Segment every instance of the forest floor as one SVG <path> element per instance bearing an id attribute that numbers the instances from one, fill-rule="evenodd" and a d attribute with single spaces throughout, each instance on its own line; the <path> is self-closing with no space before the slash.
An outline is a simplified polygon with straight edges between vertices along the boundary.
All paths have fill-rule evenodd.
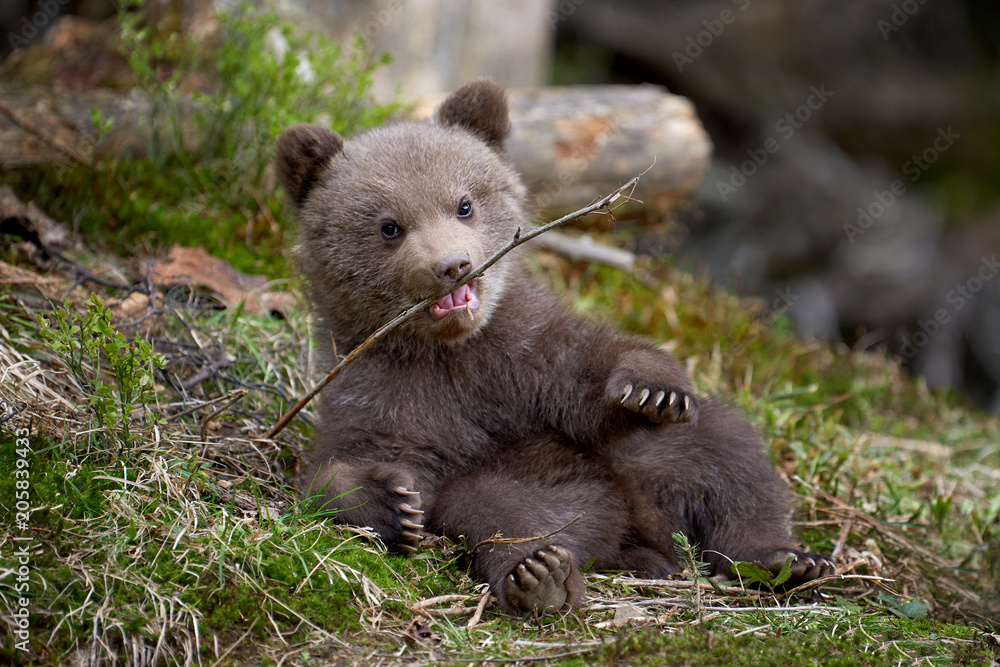
<path id="1" fill-rule="evenodd" d="M 274 440 L 261 437 L 322 373 L 313 362 L 307 305 L 295 280 L 270 295 L 271 317 L 258 297 L 228 296 L 206 255 L 178 248 L 156 268 L 146 260 L 84 251 L 45 258 L 44 248 L 7 236 L 0 266 L 0 400 L 0 497 L 5 531 L 0 543 L 0 618 L 12 631 L 26 612 L 26 634 L 5 633 L 0 660 L 23 664 L 323 664 L 506 663 L 742 665 L 991 665 L 1000 654 L 996 592 L 1000 503 L 1000 424 L 949 395 L 931 393 L 884 355 L 796 339 L 784 316 L 725 292 L 667 263 L 644 260 L 633 275 L 540 252 L 530 261 L 534 273 L 589 317 L 611 318 L 625 329 L 650 336 L 686 362 L 699 390 L 737 403 L 765 437 L 768 453 L 799 498 L 796 531 L 809 550 L 834 555 L 839 573 L 788 594 L 695 576 L 694 565 L 672 580 L 647 581 L 622 572 L 590 572 L 584 606 L 563 616 L 521 619 L 505 616 L 463 567 L 468 545 L 435 540 L 411 557 L 389 555 L 366 530 L 340 526 L 302 510 L 291 487 L 315 417 L 311 405 Z M 207 276 L 184 281 L 170 265 Z M 247 281 L 220 261 L 221 273 Z"/>

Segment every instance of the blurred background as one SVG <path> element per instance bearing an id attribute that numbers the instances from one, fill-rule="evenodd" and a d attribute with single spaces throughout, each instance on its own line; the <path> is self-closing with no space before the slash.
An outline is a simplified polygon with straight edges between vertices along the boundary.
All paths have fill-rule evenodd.
<path id="1" fill-rule="evenodd" d="M 650 179 L 636 195 L 649 204 L 632 210 L 621 227 L 652 231 L 631 236 L 631 251 L 665 256 L 743 294 L 761 297 L 772 311 L 788 314 L 802 336 L 837 341 L 856 349 L 887 350 L 933 387 L 953 387 L 1000 414 L 1000 5 L 986 0 L 806 0 L 795 3 L 749 0 L 261 0 L 283 18 L 348 43 L 358 35 L 363 48 L 391 54 L 392 62 L 374 72 L 374 96 L 416 102 L 418 115 L 444 93 L 473 78 L 487 76 L 522 92 L 511 97 L 523 127 L 539 112 L 555 118 L 584 114 L 571 131 L 589 136 L 588 149 L 571 157 L 622 181 L 634 175 L 635 162 L 652 158 L 685 175 Z M 30 71 L 32 48 L 84 41 L 118 10 L 111 0 L 3 0 L 0 13 L 6 71 Z M 146 3 L 189 35 L 212 35 L 214 10 L 224 3 L 201 0 L 165 0 Z M 60 60 L 56 78 L 69 89 L 100 86 L 114 69 L 114 56 Z M 579 203 L 604 193 L 582 168 L 561 179 Z M 545 97 L 543 87 L 608 84 L 629 86 L 618 93 L 600 87 L 559 99 Z M 524 136 L 513 150 L 520 161 L 539 144 Z M 655 101 L 626 95 L 650 93 L 644 83 L 664 87 Z M 559 208 L 549 199 L 536 198 L 539 209 Z M 638 120 L 635 109 L 648 103 L 653 110 Z"/>

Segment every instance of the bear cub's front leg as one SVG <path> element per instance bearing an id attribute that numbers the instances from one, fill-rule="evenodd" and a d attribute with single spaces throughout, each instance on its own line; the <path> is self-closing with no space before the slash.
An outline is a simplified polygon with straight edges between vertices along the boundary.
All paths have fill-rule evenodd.
<path id="1" fill-rule="evenodd" d="M 606 388 L 606 397 L 614 404 L 644 416 L 654 423 L 697 423 L 699 406 L 687 375 L 675 360 L 664 352 L 653 349 L 634 349 L 622 353 L 611 373 Z"/>
<path id="2" fill-rule="evenodd" d="M 337 510 L 337 520 L 346 524 L 369 527 L 379 534 L 386 547 L 393 551 L 407 553 L 415 552 L 424 537 L 420 492 L 416 488 L 414 477 L 404 466 L 387 463 L 362 463 L 331 461 L 321 467 L 310 484 L 309 495 L 315 496 L 319 510 Z"/>

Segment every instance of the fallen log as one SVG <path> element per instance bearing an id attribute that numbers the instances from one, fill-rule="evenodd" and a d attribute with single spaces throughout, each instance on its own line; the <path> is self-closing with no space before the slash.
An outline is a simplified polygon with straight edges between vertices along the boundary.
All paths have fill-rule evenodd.
<path id="1" fill-rule="evenodd" d="M 645 171 L 639 208 L 669 209 L 675 201 L 690 199 L 701 181 L 709 160 L 712 146 L 690 103 L 657 86 L 593 86 L 515 89 L 510 91 L 512 136 L 508 143 L 509 154 L 530 188 L 532 209 L 550 217 L 614 189 L 630 176 Z M 61 90 L 48 87 L 0 86 L 0 170 L 93 156 L 96 131 L 91 120 L 93 107 L 115 122 L 113 133 L 102 141 L 99 154 L 118 155 L 127 149 L 140 154 L 146 146 L 145 127 L 139 120 L 150 113 L 153 105 L 137 90 L 125 93 L 109 90 Z M 414 111 L 415 117 L 429 117 L 439 100 L 427 98 Z"/>

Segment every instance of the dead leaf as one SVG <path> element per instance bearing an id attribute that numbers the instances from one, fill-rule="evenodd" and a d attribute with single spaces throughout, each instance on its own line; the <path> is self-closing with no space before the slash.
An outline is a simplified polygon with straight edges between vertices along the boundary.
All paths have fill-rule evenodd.
<path id="1" fill-rule="evenodd" d="M 608 621 L 604 621 L 596 624 L 596 627 L 603 629 L 618 628 L 627 626 L 642 625 L 656 621 L 655 617 L 650 616 L 642 610 L 631 604 L 626 602 L 616 606 L 614 618 Z"/>
<path id="2" fill-rule="evenodd" d="M 436 646 L 440 644 L 441 640 L 440 636 L 431 629 L 431 625 L 427 619 L 420 617 L 415 617 L 408 625 L 402 635 L 409 640 L 425 646 Z"/>
<path id="3" fill-rule="evenodd" d="M 266 276 L 241 274 L 227 262 L 211 255 L 201 248 L 190 248 L 174 245 L 165 261 L 151 266 L 152 276 L 156 282 L 167 287 L 178 285 L 200 285 L 213 290 L 228 307 L 233 307 L 243 301 L 245 312 L 255 315 L 275 315 L 285 317 L 288 311 L 296 305 L 296 299 L 290 294 L 269 291 L 264 288 L 270 280 Z"/>

